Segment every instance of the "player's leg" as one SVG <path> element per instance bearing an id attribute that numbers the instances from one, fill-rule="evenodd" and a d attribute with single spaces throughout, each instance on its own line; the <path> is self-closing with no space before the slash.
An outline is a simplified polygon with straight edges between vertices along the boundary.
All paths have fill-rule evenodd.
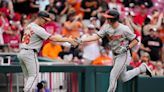
<path id="1" fill-rule="evenodd" d="M 127 70 L 126 66 L 125 68 L 122 73 L 121 72 L 120 79 L 124 82 L 125 82 L 133 78 L 141 73 L 142 73 L 146 72 L 148 68 L 147 65 L 146 66 L 143 62 L 140 66 L 131 70 L 127 71 Z"/>
<path id="2" fill-rule="evenodd" d="M 117 84 L 117 81 L 124 68 L 126 67 L 127 59 L 127 53 L 120 55 L 116 57 L 114 61 L 114 65 L 110 74 L 109 86 L 108 91 L 109 92 L 115 92 Z"/>
<path id="3" fill-rule="evenodd" d="M 26 54 L 27 52 L 26 57 L 26 59 L 25 57 L 23 61 L 25 61 L 26 69 L 27 67 L 29 78 L 28 76 L 27 82 L 24 88 L 24 91 L 27 92 L 32 92 L 32 91 L 35 87 L 37 82 L 38 82 L 39 67 L 39 65 L 36 53 L 35 53 L 32 51 L 28 52 L 27 50 Z M 28 57 L 27 55 L 28 53 Z"/>
<path id="4" fill-rule="evenodd" d="M 120 79 L 124 82 L 125 82 L 140 74 L 141 70 L 140 72 L 140 68 L 136 68 L 132 70 L 127 71 L 127 70 L 126 66 L 123 70 L 123 71 L 120 76 Z"/>
<path id="5" fill-rule="evenodd" d="M 24 86 L 26 84 L 28 76 L 28 72 L 23 60 L 22 61 L 23 56 L 22 58 L 22 53 L 20 52 L 17 56 L 19 60 L 20 65 L 24 76 Z"/>

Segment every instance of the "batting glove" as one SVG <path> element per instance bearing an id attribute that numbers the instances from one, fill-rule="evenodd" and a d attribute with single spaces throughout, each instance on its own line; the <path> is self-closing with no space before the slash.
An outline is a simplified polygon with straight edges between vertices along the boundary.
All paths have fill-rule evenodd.
<path id="1" fill-rule="evenodd" d="M 127 47 L 122 47 L 115 53 L 118 54 L 122 54 L 126 52 L 130 49 L 128 45 Z"/>

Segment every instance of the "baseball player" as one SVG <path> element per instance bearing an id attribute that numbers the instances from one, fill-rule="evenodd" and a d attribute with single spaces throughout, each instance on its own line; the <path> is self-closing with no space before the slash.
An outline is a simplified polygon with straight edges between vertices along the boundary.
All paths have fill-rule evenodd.
<path id="1" fill-rule="evenodd" d="M 103 24 L 105 25 L 95 34 L 91 36 L 85 38 L 81 38 L 77 39 L 77 41 L 79 44 L 83 42 L 92 41 L 97 40 L 104 37 L 105 36 L 107 36 L 109 41 L 109 45 L 111 46 L 114 58 L 113 57 L 113 62 L 114 64 L 112 69 L 110 75 L 109 87 L 107 92 L 115 92 L 117 84 L 117 80 L 120 79 L 124 82 L 125 82 L 140 74 L 141 73 L 145 73 L 151 77 L 152 76 L 151 71 L 145 63 L 143 63 L 137 68 L 135 68 L 131 70 L 127 71 L 127 66 L 129 65 L 131 56 L 130 53 L 130 49 L 137 45 L 138 41 L 136 38 L 135 34 L 130 30 L 128 26 L 124 25 L 118 21 L 119 19 L 119 14 L 117 10 L 111 10 L 107 13 L 106 14 L 102 14 L 107 20 L 107 24 Z"/>
<path id="2" fill-rule="evenodd" d="M 18 54 L 18 59 L 20 60 L 20 64 L 24 75 L 25 81 L 24 88 L 24 92 L 33 92 L 33 91 L 38 80 L 37 79 L 39 71 L 39 65 L 37 57 L 37 53 L 38 53 L 42 45 L 43 41 L 47 39 L 56 42 L 69 42 L 74 45 L 76 45 L 75 41 L 71 38 L 66 38 L 56 35 L 52 35 L 46 32 L 44 28 L 42 28 L 43 25 L 49 21 L 51 21 L 50 15 L 46 12 L 44 11 L 40 11 L 37 18 L 25 28 L 24 35 L 23 34 L 22 42 L 20 46 L 21 49 L 19 53 Z"/>

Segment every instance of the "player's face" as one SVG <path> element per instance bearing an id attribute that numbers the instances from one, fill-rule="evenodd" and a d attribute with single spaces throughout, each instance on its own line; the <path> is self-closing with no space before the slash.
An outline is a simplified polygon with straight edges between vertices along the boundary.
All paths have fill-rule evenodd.
<path id="1" fill-rule="evenodd" d="M 43 16 L 42 18 L 45 22 L 46 23 L 49 21 L 45 18 Z"/>
<path id="2" fill-rule="evenodd" d="M 48 22 L 44 17 L 40 17 L 40 25 L 42 26 Z"/>

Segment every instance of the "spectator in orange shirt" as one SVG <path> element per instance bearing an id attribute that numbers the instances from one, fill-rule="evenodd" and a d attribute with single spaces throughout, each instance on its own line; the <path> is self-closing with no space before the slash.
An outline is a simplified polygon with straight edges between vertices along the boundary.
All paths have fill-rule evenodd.
<path id="1" fill-rule="evenodd" d="M 106 50 L 103 48 L 100 50 L 101 55 L 94 60 L 93 60 L 91 64 L 94 65 L 108 65 L 110 66 L 114 63 L 112 63 L 112 58 L 109 57 Z"/>
<path id="2" fill-rule="evenodd" d="M 81 11 L 81 1 L 77 0 L 67 0 L 69 5 L 73 8 L 75 9 L 76 15 L 83 15 L 81 16 L 85 15 L 82 13 L 85 13 Z"/>
<path id="3" fill-rule="evenodd" d="M 83 27 L 82 24 L 80 20 L 80 18 L 78 15 L 77 17 L 74 9 L 71 9 L 73 10 L 69 10 L 71 11 L 69 12 L 67 17 L 68 19 L 69 20 L 64 23 L 64 27 L 62 31 L 62 35 L 68 37 L 72 36 L 72 38 L 76 38 L 80 37 L 80 29 L 84 28 Z"/>
<path id="4" fill-rule="evenodd" d="M 58 55 L 62 50 L 61 46 L 56 43 L 55 43 L 51 41 L 49 42 L 43 46 L 42 52 L 42 56 L 45 57 L 53 59 L 57 59 L 58 57 Z"/>

